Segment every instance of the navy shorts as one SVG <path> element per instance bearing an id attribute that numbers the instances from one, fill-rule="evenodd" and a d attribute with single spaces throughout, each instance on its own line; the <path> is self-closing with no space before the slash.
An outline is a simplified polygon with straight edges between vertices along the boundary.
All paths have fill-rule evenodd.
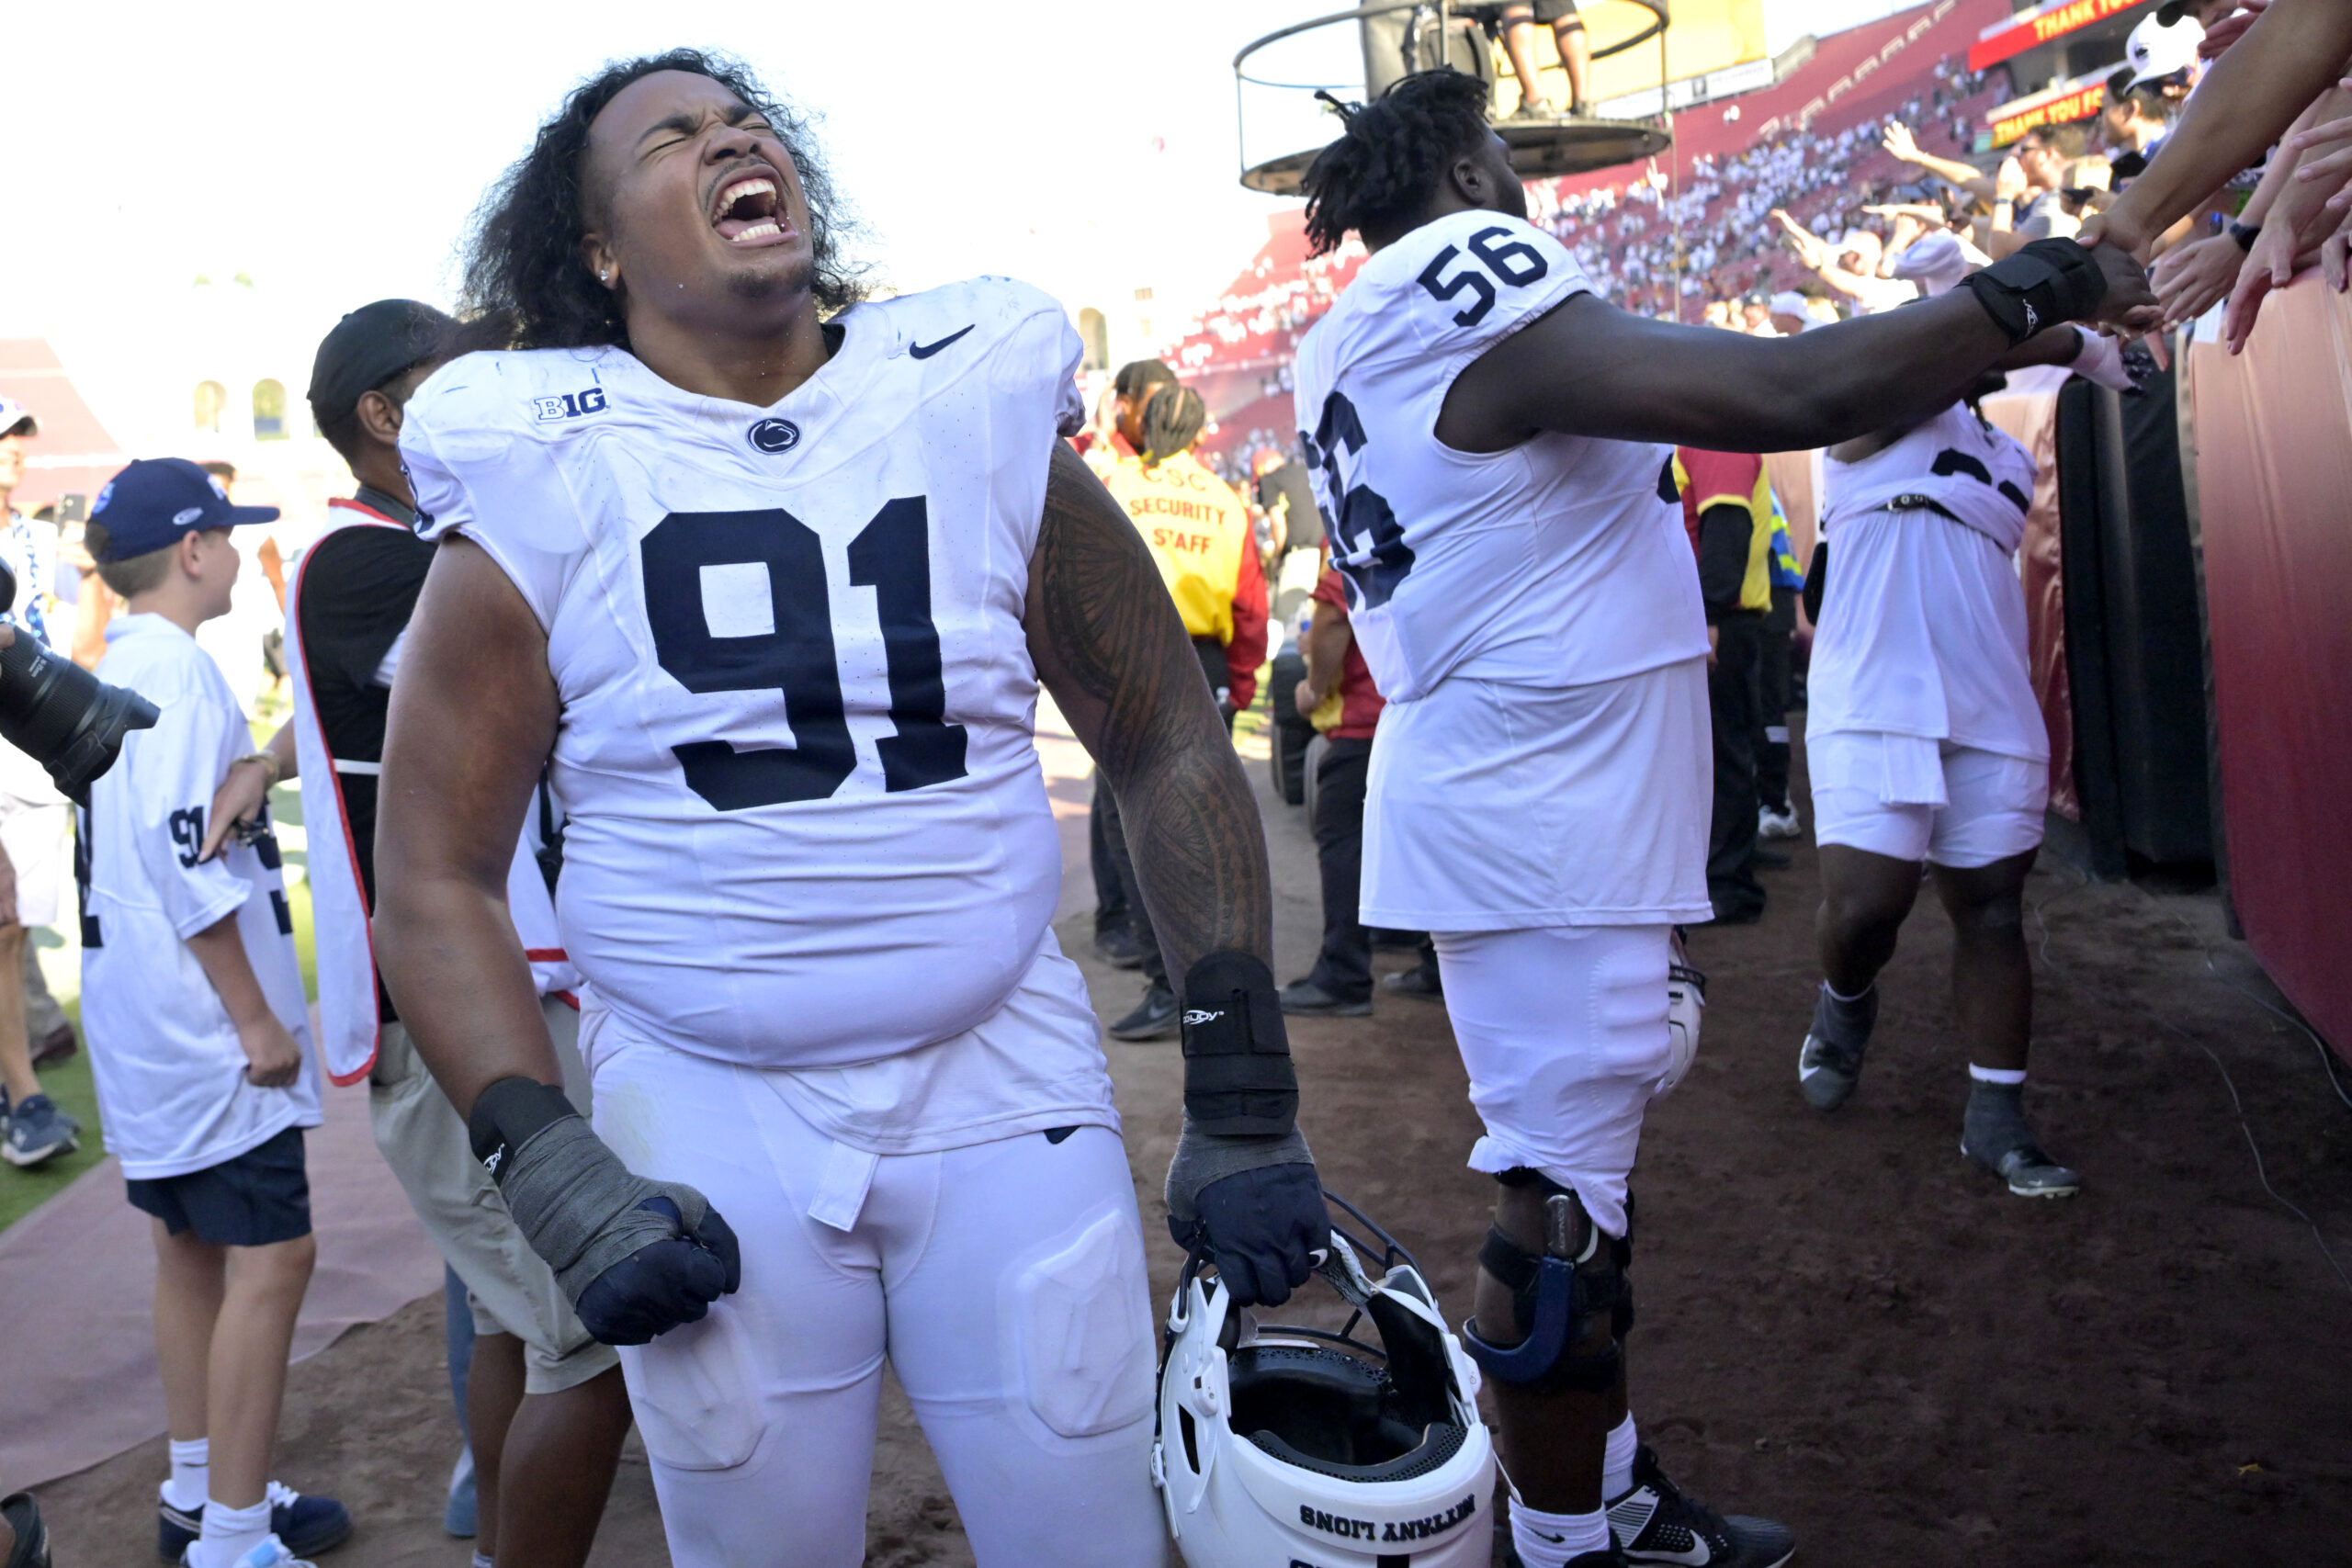
<path id="1" fill-rule="evenodd" d="M 192 1230 L 199 1242 L 217 1247 L 259 1247 L 297 1239 L 312 1232 L 302 1129 L 289 1126 L 257 1146 L 215 1166 L 171 1178 L 126 1179 L 127 1194 L 131 1205 L 161 1220 L 174 1236 Z"/>

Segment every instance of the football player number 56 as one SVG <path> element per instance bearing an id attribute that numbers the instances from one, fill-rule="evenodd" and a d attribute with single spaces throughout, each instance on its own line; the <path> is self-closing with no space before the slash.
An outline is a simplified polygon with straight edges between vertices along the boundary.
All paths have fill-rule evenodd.
<path id="1" fill-rule="evenodd" d="M 796 746 L 740 750 L 720 739 L 673 746 L 689 786 L 718 811 L 828 798 L 856 768 L 855 744 L 847 723 L 820 537 L 781 508 L 729 512 L 670 513 L 642 538 L 640 548 L 649 622 L 661 666 L 692 693 L 779 690 Z M 942 652 L 932 614 L 926 502 L 918 496 L 888 502 L 849 545 L 851 582 L 876 590 L 895 733 L 876 744 L 889 793 L 915 789 L 965 776 L 967 730 L 946 722 Z M 706 568 L 764 567 L 772 620 L 766 629 L 726 637 L 713 632 L 704 597 Z"/>
<path id="2" fill-rule="evenodd" d="M 1438 253 L 1417 279 L 1430 295 L 1442 301 L 1452 301 L 1467 292 L 1473 302 L 1453 315 L 1454 323 L 1464 328 L 1477 325 L 1490 312 L 1498 299 L 1497 280 L 1510 287 L 1523 287 L 1540 280 L 1548 273 L 1548 264 L 1538 250 L 1522 239 L 1512 239 L 1512 230 L 1497 225 L 1475 232 L 1465 243 L 1476 264 L 1466 263 L 1450 276 L 1443 275 L 1462 258 L 1462 252 L 1449 244 Z"/>

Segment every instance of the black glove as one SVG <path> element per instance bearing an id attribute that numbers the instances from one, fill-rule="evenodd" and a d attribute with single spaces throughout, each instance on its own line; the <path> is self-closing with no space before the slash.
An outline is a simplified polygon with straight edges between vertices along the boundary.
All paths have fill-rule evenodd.
<path id="1" fill-rule="evenodd" d="M 1238 1305 L 1279 1305 L 1313 1273 L 1329 1247 L 1329 1221 L 1317 1174 L 1304 1138 L 1295 1131 L 1281 1137 L 1232 1137 L 1201 1133 L 1188 1118 L 1167 1178 L 1170 1230 L 1179 1246 L 1211 1258 Z"/>
<path id="2" fill-rule="evenodd" d="M 548 1263 L 593 1337 L 610 1345 L 640 1345 L 673 1327 L 705 1317 L 709 1303 L 741 1285 L 738 1238 L 698 1190 L 685 1184 L 651 1181 L 630 1172 L 578 1114 L 560 1089 L 520 1077 L 500 1080 L 479 1097 L 469 1125 L 473 1148 L 491 1171 L 525 1237 Z"/>

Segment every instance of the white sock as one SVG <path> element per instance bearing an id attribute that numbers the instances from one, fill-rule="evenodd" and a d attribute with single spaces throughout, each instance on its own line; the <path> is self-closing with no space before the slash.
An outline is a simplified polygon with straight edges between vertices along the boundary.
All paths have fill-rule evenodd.
<path id="1" fill-rule="evenodd" d="M 2027 1081 L 2028 1072 L 2022 1069 L 2000 1069 L 1984 1067 L 1972 1063 L 1969 1067 L 1970 1077 L 1973 1081 L 2004 1086 L 2021 1086 Z"/>
<path id="2" fill-rule="evenodd" d="M 1607 1515 L 1602 1511 L 1570 1515 L 1544 1513 L 1527 1506 L 1514 1495 L 1511 1503 L 1510 1520 L 1514 1546 L 1525 1568 L 1564 1568 L 1573 1559 L 1585 1553 L 1608 1551 L 1611 1543 Z"/>
<path id="3" fill-rule="evenodd" d="M 1605 1451 L 1602 1495 L 1606 1501 L 1623 1497 L 1633 1486 L 1633 1472 L 1638 1443 L 1634 1419 L 1630 1413 L 1608 1434 Z"/>
<path id="4" fill-rule="evenodd" d="M 207 1500 L 200 1539 L 187 1558 L 191 1568 L 232 1568 L 270 1534 L 270 1504 L 266 1495 L 263 1500 L 246 1508 L 232 1509 L 216 1499 Z"/>
<path id="5" fill-rule="evenodd" d="M 471 1568 L 494 1568 L 494 1558 L 476 1550 L 471 1556 Z"/>
<path id="6" fill-rule="evenodd" d="M 1833 1002 L 1849 1006 L 1860 1001 L 1869 995 L 1871 986 L 1865 986 L 1862 991 L 1849 997 L 1838 993 L 1826 979 L 1822 983 L 1822 988 Z"/>
<path id="7" fill-rule="evenodd" d="M 163 1501 L 175 1509 L 192 1512 L 205 1506 L 208 1491 L 209 1463 L 209 1439 L 200 1438 L 190 1441 L 169 1441 L 171 1472 L 163 1489 Z"/>

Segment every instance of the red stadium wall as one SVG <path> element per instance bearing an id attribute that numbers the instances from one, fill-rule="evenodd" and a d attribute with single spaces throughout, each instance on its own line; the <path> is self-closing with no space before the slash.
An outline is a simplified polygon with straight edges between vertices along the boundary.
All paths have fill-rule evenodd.
<path id="1" fill-rule="evenodd" d="M 2332 294 L 2312 272 L 2267 301 L 2246 354 L 2235 359 L 2216 344 L 2198 344 L 2189 356 L 2203 558 L 2231 893 L 2250 946 L 2273 979 L 2338 1053 L 2352 1058 L 2352 964 L 2346 961 L 2352 918 L 2352 299 Z"/>

